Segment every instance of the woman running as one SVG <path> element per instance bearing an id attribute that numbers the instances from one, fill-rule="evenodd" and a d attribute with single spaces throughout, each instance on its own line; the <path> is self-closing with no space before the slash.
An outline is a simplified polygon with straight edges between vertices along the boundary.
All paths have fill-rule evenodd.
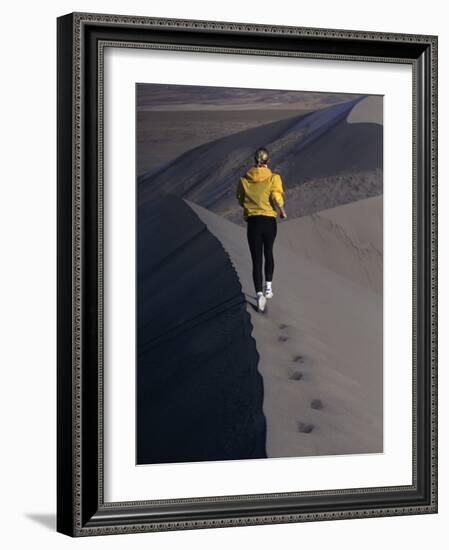
<path id="1" fill-rule="evenodd" d="M 279 209 L 281 218 L 287 218 L 284 206 L 282 180 L 279 174 L 271 171 L 268 166 L 269 154 L 266 148 L 257 149 L 254 156 L 255 164 L 239 180 L 236 195 L 238 201 L 243 210 L 244 219 L 247 223 L 247 237 L 251 255 L 253 268 L 252 272 L 257 301 L 258 311 L 264 311 L 267 298 L 273 298 L 273 290 L 272 285 L 274 266 L 273 247 L 277 232 L 277 208 Z M 262 272 L 263 256 L 265 260 L 264 268 L 265 280 L 264 286 Z"/>

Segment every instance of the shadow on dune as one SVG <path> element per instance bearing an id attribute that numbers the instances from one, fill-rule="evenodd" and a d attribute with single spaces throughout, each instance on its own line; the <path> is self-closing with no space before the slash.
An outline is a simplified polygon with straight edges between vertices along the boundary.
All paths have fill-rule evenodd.
<path id="1" fill-rule="evenodd" d="M 257 458 L 266 458 L 266 421 L 262 410 L 263 396 L 263 381 L 257 369 L 259 357 L 252 334 L 252 326 L 238 277 L 223 247 L 193 211 L 178 197 L 166 194 L 139 205 L 137 235 L 138 276 L 137 285 L 137 464 L 184 462 Z"/>

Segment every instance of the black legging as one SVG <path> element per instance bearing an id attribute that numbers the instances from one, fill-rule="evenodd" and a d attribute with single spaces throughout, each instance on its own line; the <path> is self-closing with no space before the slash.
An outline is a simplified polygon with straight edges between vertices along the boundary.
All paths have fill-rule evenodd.
<path id="1" fill-rule="evenodd" d="M 253 279 L 256 292 L 262 292 L 262 265 L 263 255 L 265 258 L 265 263 L 264 267 L 265 275 L 265 281 L 272 281 L 274 268 L 273 246 L 277 232 L 277 225 L 275 217 L 259 215 L 257 216 L 249 216 L 247 223 L 247 235 L 253 266 Z"/>

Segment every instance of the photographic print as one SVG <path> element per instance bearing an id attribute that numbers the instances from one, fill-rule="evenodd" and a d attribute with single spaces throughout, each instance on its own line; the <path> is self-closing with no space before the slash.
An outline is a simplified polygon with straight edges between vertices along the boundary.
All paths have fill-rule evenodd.
<path id="1" fill-rule="evenodd" d="M 57 531 L 74 537 L 438 513 L 437 476 L 437 190 L 438 36 L 432 35 L 105 14 L 73 13 L 58 17 L 57 230 L 58 300 L 57 347 Z"/>
<path id="2" fill-rule="evenodd" d="M 58 17 L 57 228 L 58 232 L 57 415 L 57 531 L 74 537 L 437 513 L 437 176 L 438 36 L 432 35 L 102 14 L 73 13 Z"/>
<path id="3" fill-rule="evenodd" d="M 136 87 L 137 349 L 137 406 L 136 463 L 143 464 L 375 453 L 383 452 L 382 278 L 383 274 L 383 96 L 339 93 L 138 83 Z"/>

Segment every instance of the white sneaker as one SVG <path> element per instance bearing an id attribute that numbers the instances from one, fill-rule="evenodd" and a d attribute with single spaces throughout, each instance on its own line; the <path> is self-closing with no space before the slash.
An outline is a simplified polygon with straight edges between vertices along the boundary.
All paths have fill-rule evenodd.
<path id="1" fill-rule="evenodd" d="M 259 311 L 262 312 L 264 311 L 266 304 L 266 299 L 265 297 L 262 293 L 257 295 L 257 306 Z"/>
<path id="2" fill-rule="evenodd" d="M 265 285 L 264 291 L 264 295 L 267 299 L 271 299 L 273 296 L 273 292 L 271 287 L 269 288 Z"/>

